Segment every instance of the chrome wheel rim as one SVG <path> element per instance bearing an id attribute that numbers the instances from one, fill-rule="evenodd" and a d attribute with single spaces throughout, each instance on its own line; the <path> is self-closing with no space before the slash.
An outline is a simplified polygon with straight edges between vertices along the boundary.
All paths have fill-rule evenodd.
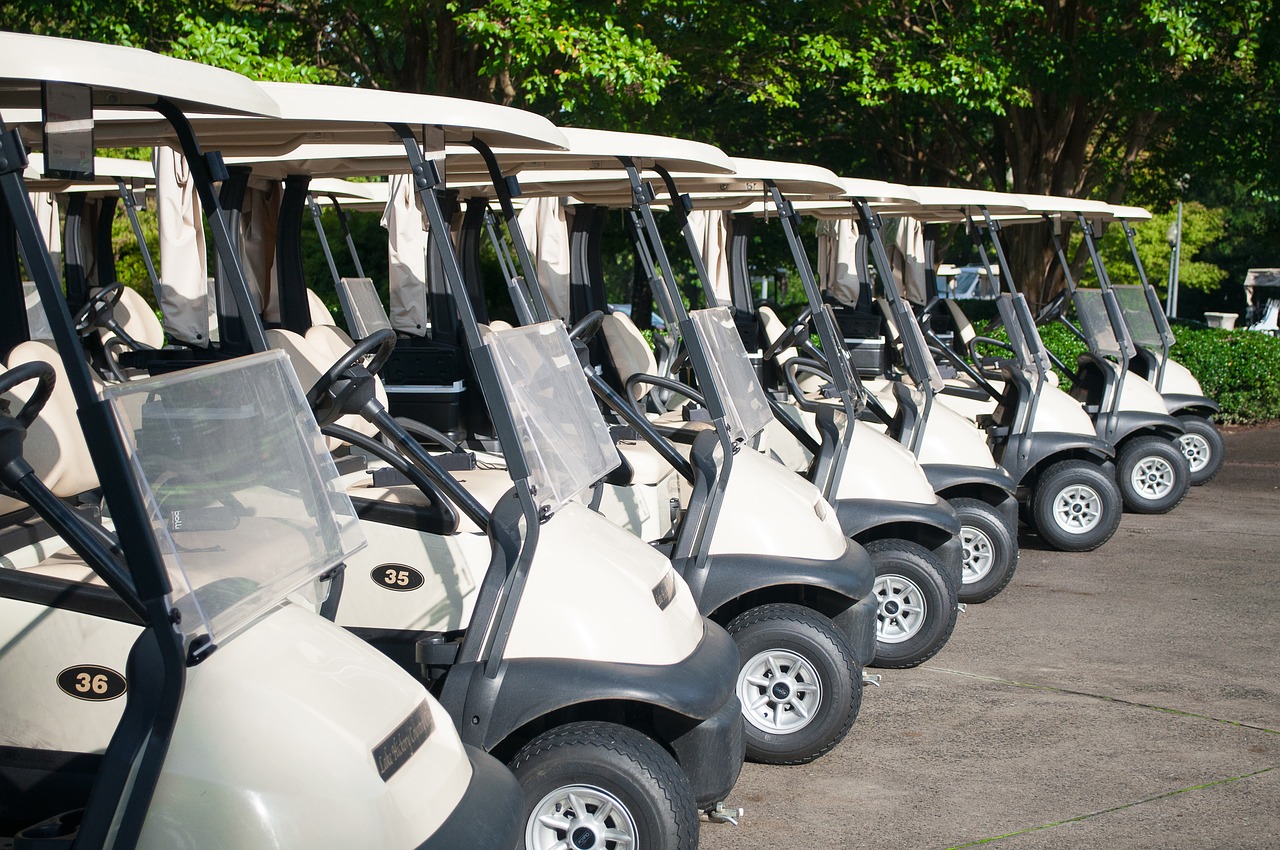
<path id="1" fill-rule="evenodd" d="M 533 809 L 525 828 L 525 846 L 531 850 L 610 850 L 635 847 L 637 832 L 634 818 L 617 797 L 597 787 L 589 785 L 568 785 L 549 792 Z"/>
<path id="2" fill-rule="evenodd" d="M 821 683 L 815 667 L 801 655 L 787 650 L 772 649 L 758 653 L 742 666 L 738 675 L 737 694 L 742 705 L 744 717 L 755 728 L 770 734 L 786 734 L 798 731 L 811 723 L 821 706 L 823 698 Z"/>
<path id="3" fill-rule="evenodd" d="M 1187 433 L 1178 438 L 1182 453 L 1187 458 L 1191 472 L 1195 473 L 1201 471 L 1209 464 L 1211 457 L 1211 448 L 1207 440 L 1199 434 Z"/>
<path id="4" fill-rule="evenodd" d="M 1085 485 L 1072 485 L 1060 491 L 1054 498 L 1052 514 L 1056 523 L 1063 531 L 1073 534 L 1083 534 L 1097 526 L 1102 517 L 1102 501 L 1097 491 Z"/>
<path id="5" fill-rule="evenodd" d="M 891 644 L 902 643 L 914 637 L 923 628 L 927 614 L 927 606 L 922 589 L 909 579 L 898 575 L 883 575 L 876 578 L 874 590 L 878 598 L 877 631 L 877 640 Z"/>
<path id="6" fill-rule="evenodd" d="M 1175 469 L 1165 458 L 1157 456 L 1147 456 L 1139 460 L 1134 466 L 1130 474 L 1130 482 L 1133 490 L 1139 497 L 1149 500 L 1156 500 L 1162 498 L 1171 492 L 1175 483 Z"/>
<path id="7" fill-rule="evenodd" d="M 979 528 L 968 526 L 961 526 L 961 538 L 963 553 L 962 583 L 966 585 L 976 583 L 988 575 L 994 564 L 994 547 L 989 536 Z"/>

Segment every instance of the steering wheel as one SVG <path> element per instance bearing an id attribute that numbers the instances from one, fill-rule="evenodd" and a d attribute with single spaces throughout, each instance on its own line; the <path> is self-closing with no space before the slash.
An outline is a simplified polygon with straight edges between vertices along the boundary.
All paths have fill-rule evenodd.
<path id="1" fill-rule="evenodd" d="M 812 315 L 812 307 L 805 307 L 796 320 L 792 322 L 782 334 L 770 344 L 763 354 L 765 361 L 774 359 L 784 350 L 792 346 L 800 336 L 801 332 L 807 329 Z"/>
<path id="2" fill-rule="evenodd" d="M 18 412 L 11 417 L 25 430 L 30 427 L 51 396 L 56 380 L 56 373 L 53 366 L 43 361 L 34 361 L 16 366 L 5 371 L 0 377 L 0 394 L 5 393 L 26 382 L 36 379 L 37 385 L 34 391 Z"/>
<path id="3" fill-rule="evenodd" d="M 392 329 L 384 328 L 373 333 L 358 342 L 335 362 L 315 383 L 307 393 L 306 399 L 313 409 L 317 409 L 334 384 L 366 356 L 371 358 L 363 368 L 371 375 L 376 374 L 387 361 L 395 347 L 396 335 Z"/>
<path id="4" fill-rule="evenodd" d="M 567 332 L 571 341 L 588 342 L 600 328 L 605 314 L 600 310 L 592 310 L 581 319 Z"/>
<path id="5" fill-rule="evenodd" d="M 1063 314 L 1069 290 L 1063 289 L 1052 299 L 1043 306 L 1036 316 L 1035 323 L 1038 325 L 1049 323 L 1057 320 Z"/>
<path id="6" fill-rule="evenodd" d="M 108 321 L 113 319 L 113 312 L 123 295 L 123 286 L 118 282 L 113 282 L 91 294 L 74 316 L 75 329 L 82 337 L 87 336 L 98 327 L 107 325 Z"/>

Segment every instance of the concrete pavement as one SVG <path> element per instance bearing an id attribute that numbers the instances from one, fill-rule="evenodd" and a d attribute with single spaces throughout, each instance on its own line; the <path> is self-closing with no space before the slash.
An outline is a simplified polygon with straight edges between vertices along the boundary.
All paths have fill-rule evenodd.
<path id="1" fill-rule="evenodd" d="M 1095 553 L 1050 552 L 1024 532 L 1019 570 L 1004 594 L 963 614 L 949 646 L 919 669 L 885 672 L 883 688 L 867 690 L 859 719 L 844 744 L 812 765 L 792 769 L 748 764 L 729 802 L 747 808 L 741 827 L 703 823 L 702 846 L 711 850 L 771 847 L 844 848 L 952 848 L 991 844 L 1011 850 L 1084 847 L 1131 848 L 1280 848 L 1280 573 L 1280 425 L 1227 434 L 1227 466 L 1212 483 L 1192 490 L 1180 508 L 1165 516 L 1126 515 L 1114 539 Z"/>

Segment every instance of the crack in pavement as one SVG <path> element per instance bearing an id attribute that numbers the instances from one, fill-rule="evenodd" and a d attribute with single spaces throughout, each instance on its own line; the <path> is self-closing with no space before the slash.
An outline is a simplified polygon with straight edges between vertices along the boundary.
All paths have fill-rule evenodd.
<path id="1" fill-rule="evenodd" d="M 1088 692 L 1048 685 L 1026 682 L 927 665 L 921 669 L 1022 688 L 1082 697 L 1160 712 L 1177 716 L 1206 720 L 1220 724 L 1272 734 L 1280 734 L 1280 731 L 1262 726 Z M 995 836 L 983 838 L 952 846 L 947 850 L 958 850 L 992 843 L 1001 840 L 1083 821 L 1194 791 L 1203 790 L 1259 776 L 1277 769 L 1280 765 L 1274 765 L 1246 774 L 1229 777 L 1173 790 L 1092 812 Z"/>
<path id="2" fill-rule="evenodd" d="M 1035 826 L 996 836 L 979 839 L 950 847 L 947 850 L 956 850 L 988 844 L 1005 839 L 1083 821 L 1108 814 L 1126 810 L 1144 804 L 1158 801 L 1193 791 L 1209 789 L 1218 786 L 1256 777 L 1277 769 L 1280 765 L 1274 765 L 1251 773 L 1230 777 L 1166 792 L 1142 799 L 1054 822 Z"/>
<path id="3" fill-rule="evenodd" d="M 925 665 L 921 669 L 1023 688 L 1077 696 L 1150 710 L 1173 715 L 1206 720 L 1225 725 L 1280 735 L 1280 730 L 1258 725 L 1149 704 L 1121 698 L 1044 684 L 1032 683 L 938 667 L 931 665 Z"/>

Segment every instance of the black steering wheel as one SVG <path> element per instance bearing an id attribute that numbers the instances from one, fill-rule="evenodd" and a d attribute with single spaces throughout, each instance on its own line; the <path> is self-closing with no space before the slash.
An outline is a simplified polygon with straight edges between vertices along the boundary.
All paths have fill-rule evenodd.
<path id="1" fill-rule="evenodd" d="M 1035 321 L 1036 325 L 1046 324 L 1055 321 L 1063 315 L 1067 299 L 1069 294 L 1067 289 L 1063 289 L 1053 298 L 1043 306 L 1036 316 Z"/>
<path id="2" fill-rule="evenodd" d="M 11 417 L 25 430 L 30 427 L 51 396 L 56 380 L 56 372 L 53 366 L 43 361 L 32 361 L 6 370 L 0 377 L 0 394 L 6 393 L 18 386 L 32 380 L 37 380 L 37 385 L 34 391 L 18 412 Z"/>
<path id="3" fill-rule="evenodd" d="M 793 322 L 789 324 L 786 330 L 770 344 L 763 354 L 764 360 L 773 360 L 784 350 L 795 344 L 801 333 L 807 329 L 812 315 L 812 308 L 807 306 Z"/>
<path id="4" fill-rule="evenodd" d="M 605 314 L 600 310 L 592 310 L 581 319 L 567 332 L 571 341 L 588 343 L 600 328 Z"/>
<path id="5" fill-rule="evenodd" d="M 315 383 L 307 393 L 306 399 L 313 409 L 318 408 L 335 383 L 364 358 L 371 357 L 363 368 L 368 374 L 375 375 L 388 360 L 395 347 L 396 335 L 392 329 L 384 328 L 373 333 L 358 342 L 335 362 Z"/>
<path id="6" fill-rule="evenodd" d="M 107 326 L 109 322 L 114 322 L 113 313 L 115 307 L 120 301 L 123 295 L 123 286 L 118 282 L 114 282 L 89 295 L 87 300 L 74 315 L 75 330 L 83 337 L 92 333 L 96 328 Z"/>

